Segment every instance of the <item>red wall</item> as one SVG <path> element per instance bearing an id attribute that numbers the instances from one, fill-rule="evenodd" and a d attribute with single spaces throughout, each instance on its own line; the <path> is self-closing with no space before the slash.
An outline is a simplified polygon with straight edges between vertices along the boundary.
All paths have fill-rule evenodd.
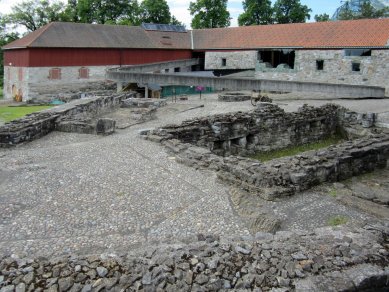
<path id="1" fill-rule="evenodd" d="M 10 63 L 12 64 L 11 66 L 22 67 L 26 67 L 29 62 L 29 54 L 28 50 L 24 49 L 17 49 L 19 50 L 14 50 L 10 51 L 8 50 L 4 51 L 4 66 L 10 66 Z"/>
<path id="2" fill-rule="evenodd" d="M 189 50 L 172 50 L 150 49 L 90 49 L 84 48 L 78 49 L 74 48 L 70 49 L 54 48 L 35 48 L 32 49 L 8 50 L 4 51 L 4 64 L 7 65 L 11 62 L 13 66 L 30 67 L 52 67 L 75 66 L 92 66 L 115 65 L 127 65 L 149 63 L 185 59 L 190 59 L 193 53 Z"/>

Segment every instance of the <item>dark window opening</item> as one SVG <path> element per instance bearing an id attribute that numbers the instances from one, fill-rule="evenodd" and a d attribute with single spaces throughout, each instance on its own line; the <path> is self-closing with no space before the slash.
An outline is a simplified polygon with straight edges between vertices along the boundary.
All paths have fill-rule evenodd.
<path id="1" fill-rule="evenodd" d="M 263 63 L 268 63 L 274 68 L 281 64 L 286 64 L 291 68 L 289 69 L 294 69 L 295 57 L 295 50 L 285 49 L 284 50 L 280 49 L 281 50 L 264 50 L 260 52 L 260 55 Z"/>
<path id="2" fill-rule="evenodd" d="M 222 65 L 224 68 L 227 64 L 227 59 L 226 58 L 222 58 Z"/>
<path id="3" fill-rule="evenodd" d="M 165 69 L 165 73 L 169 73 L 169 69 Z"/>
<path id="4" fill-rule="evenodd" d="M 180 72 L 180 67 L 176 67 L 175 69 L 174 67 L 174 72 Z"/>
<path id="5" fill-rule="evenodd" d="M 360 67 L 360 63 L 357 63 L 353 62 L 352 65 L 352 71 L 356 72 L 360 72 L 361 71 Z"/>
<path id="6" fill-rule="evenodd" d="M 316 60 L 316 68 L 319 72 L 320 71 L 324 70 L 324 60 Z"/>
<path id="7" fill-rule="evenodd" d="M 371 52 L 373 52 L 369 49 L 345 49 L 344 52 L 345 56 L 371 56 Z"/>

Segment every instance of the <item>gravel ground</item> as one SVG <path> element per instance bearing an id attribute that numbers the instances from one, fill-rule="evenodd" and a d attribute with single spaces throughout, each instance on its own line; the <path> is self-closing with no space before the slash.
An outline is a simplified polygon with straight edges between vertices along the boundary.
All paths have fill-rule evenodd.
<path id="1" fill-rule="evenodd" d="M 156 120 L 118 131 L 113 135 L 105 137 L 54 132 L 41 139 L 13 149 L 0 149 L 0 202 L 2 210 L 0 216 L 0 254 L 19 253 L 30 255 L 56 255 L 74 253 L 88 254 L 123 250 L 149 242 L 154 242 L 189 237 L 199 233 L 227 236 L 246 235 L 250 232 L 230 205 L 227 187 L 216 182 L 214 173 L 192 169 L 178 163 L 156 143 L 139 139 L 138 132 L 143 129 L 152 128 L 169 123 L 178 123 L 189 118 L 227 112 L 252 109 L 250 102 L 220 103 L 216 101 L 216 95 L 204 95 L 201 101 L 198 96 L 191 96 L 189 100 L 172 103 L 158 111 Z M 389 110 L 389 100 L 331 100 L 359 111 Z M 323 104 L 324 100 L 292 100 L 279 98 L 276 102 L 287 110 L 293 110 L 305 103 L 316 105 Z M 191 109 L 200 105 L 205 107 Z"/>

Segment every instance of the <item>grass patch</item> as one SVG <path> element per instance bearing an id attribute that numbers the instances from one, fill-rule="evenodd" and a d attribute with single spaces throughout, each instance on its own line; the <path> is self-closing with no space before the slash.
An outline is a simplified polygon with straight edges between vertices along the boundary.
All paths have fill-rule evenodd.
<path id="1" fill-rule="evenodd" d="M 343 216 L 334 216 L 336 217 L 331 217 L 328 221 L 328 225 L 331 226 L 337 226 L 345 224 L 348 222 L 348 218 Z"/>
<path id="2" fill-rule="evenodd" d="M 7 122 L 20 118 L 28 114 L 46 109 L 53 107 L 51 106 L 19 106 L 15 107 L 3 106 L 1 107 L 0 108 L 0 120 Z"/>
<path id="3" fill-rule="evenodd" d="M 263 162 L 278 158 L 289 156 L 293 156 L 306 151 L 315 150 L 328 147 L 328 146 L 337 144 L 344 139 L 341 135 L 333 135 L 335 136 L 320 141 L 318 142 L 301 145 L 286 148 L 282 149 L 265 152 L 258 153 L 250 157 Z"/>
<path id="4" fill-rule="evenodd" d="M 337 197 L 337 193 L 336 189 L 330 189 L 329 194 L 331 196 L 335 198 Z"/>

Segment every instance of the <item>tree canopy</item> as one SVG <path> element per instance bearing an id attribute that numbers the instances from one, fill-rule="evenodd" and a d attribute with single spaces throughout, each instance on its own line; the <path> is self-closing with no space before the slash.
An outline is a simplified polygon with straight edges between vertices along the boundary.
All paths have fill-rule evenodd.
<path id="1" fill-rule="evenodd" d="M 139 25 L 143 22 L 152 23 L 161 23 L 183 25 L 175 17 L 171 15 L 169 7 L 166 0 L 144 0 L 139 4 L 138 0 L 68 0 L 66 6 L 58 0 L 53 1 L 43 0 L 27 0 L 12 6 L 12 12 L 4 16 L 4 22 L 9 25 L 14 26 L 22 26 L 28 31 L 33 31 L 46 24 L 53 21 L 60 21 L 86 23 L 111 24 Z"/>
<path id="2" fill-rule="evenodd" d="M 190 2 L 189 10 L 191 15 L 193 16 L 191 24 L 192 28 L 196 29 L 207 28 L 211 28 L 228 27 L 230 24 L 230 14 L 227 9 L 227 0 L 197 0 L 194 2 Z"/>
<path id="3" fill-rule="evenodd" d="M 238 24 L 241 26 L 253 25 L 268 24 L 273 22 L 273 11 L 270 0 L 245 0 L 242 2 L 244 13 L 240 14 L 238 18 Z"/>
<path id="4" fill-rule="evenodd" d="M 274 5 L 274 21 L 277 23 L 300 23 L 305 22 L 310 19 L 310 13 L 312 10 L 305 5 L 301 5 L 300 0 L 277 0 Z"/>
<path id="5" fill-rule="evenodd" d="M 171 19 L 171 15 L 169 7 L 166 1 L 167 0 L 143 0 L 143 1 L 140 5 L 140 14 L 141 16 L 142 22 L 151 23 L 170 23 Z"/>
<path id="6" fill-rule="evenodd" d="M 301 5 L 300 0 L 277 0 L 272 7 L 270 0 L 246 0 L 242 1 L 244 12 L 238 16 L 238 22 L 240 26 L 245 25 L 254 25 L 278 23 L 295 23 L 306 22 L 307 19 L 310 19 L 310 13 L 312 10 L 305 5 Z"/>
<path id="7" fill-rule="evenodd" d="M 328 14 L 324 13 L 324 14 L 315 15 L 314 18 L 316 22 L 323 22 L 330 21 L 330 16 Z"/>
<path id="8" fill-rule="evenodd" d="M 33 31 L 46 24 L 53 21 L 58 21 L 63 19 L 65 9 L 63 4 L 54 0 L 51 4 L 48 0 L 30 0 L 19 3 L 13 6 L 11 14 L 4 15 L 4 23 L 11 25 L 16 26 L 20 25 L 25 27 L 29 31 Z"/>

